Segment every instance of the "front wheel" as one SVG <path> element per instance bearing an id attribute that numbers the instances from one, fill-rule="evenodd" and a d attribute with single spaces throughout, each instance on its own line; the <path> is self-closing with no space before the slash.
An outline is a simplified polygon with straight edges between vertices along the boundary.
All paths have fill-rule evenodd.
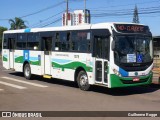
<path id="1" fill-rule="evenodd" d="M 90 86 L 88 81 L 88 77 L 85 71 L 80 71 L 77 78 L 77 82 L 80 89 L 85 91 L 89 90 Z"/>
<path id="2" fill-rule="evenodd" d="M 31 79 L 31 71 L 29 63 L 28 65 L 27 63 L 24 67 L 24 75 L 26 79 Z"/>

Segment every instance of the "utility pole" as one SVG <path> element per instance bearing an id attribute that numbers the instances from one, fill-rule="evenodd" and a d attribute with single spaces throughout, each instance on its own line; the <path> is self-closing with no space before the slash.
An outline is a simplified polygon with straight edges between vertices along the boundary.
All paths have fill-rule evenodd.
<path id="1" fill-rule="evenodd" d="M 86 0 L 84 0 L 84 23 L 86 23 Z"/>
<path id="2" fill-rule="evenodd" d="M 68 24 L 68 0 L 66 0 L 66 27 Z"/>

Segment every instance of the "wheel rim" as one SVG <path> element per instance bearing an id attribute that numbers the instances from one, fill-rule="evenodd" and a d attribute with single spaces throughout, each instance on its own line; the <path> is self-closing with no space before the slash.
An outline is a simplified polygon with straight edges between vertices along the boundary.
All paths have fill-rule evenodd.
<path id="1" fill-rule="evenodd" d="M 25 70 L 25 75 L 28 76 L 29 76 L 30 72 L 30 68 L 28 67 L 26 67 Z"/>
<path id="2" fill-rule="evenodd" d="M 80 80 L 80 85 L 82 86 L 86 86 L 88 83 L 88 79 L 86 74 L 82 74 L 84 75 L 81 75 Z"/>

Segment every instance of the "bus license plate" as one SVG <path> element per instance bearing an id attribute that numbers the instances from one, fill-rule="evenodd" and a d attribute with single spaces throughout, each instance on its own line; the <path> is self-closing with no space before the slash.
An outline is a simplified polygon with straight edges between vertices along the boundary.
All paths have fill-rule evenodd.
<path id="1" fill-rule="evenodd" d="M 136 82 L 140 80 L 139 78 L 133 78 L 133 81 Z"/>

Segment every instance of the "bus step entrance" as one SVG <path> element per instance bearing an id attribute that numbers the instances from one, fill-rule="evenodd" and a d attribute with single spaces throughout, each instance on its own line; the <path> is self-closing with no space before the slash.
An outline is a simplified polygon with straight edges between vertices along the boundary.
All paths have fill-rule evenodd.
<path id="1" fill-rule="evenodd" d="M 43 78 L 46 78 L 51 79 L 52 76 L 50 75 L 45 74 L 44 76 L 43 74 Z"/>

